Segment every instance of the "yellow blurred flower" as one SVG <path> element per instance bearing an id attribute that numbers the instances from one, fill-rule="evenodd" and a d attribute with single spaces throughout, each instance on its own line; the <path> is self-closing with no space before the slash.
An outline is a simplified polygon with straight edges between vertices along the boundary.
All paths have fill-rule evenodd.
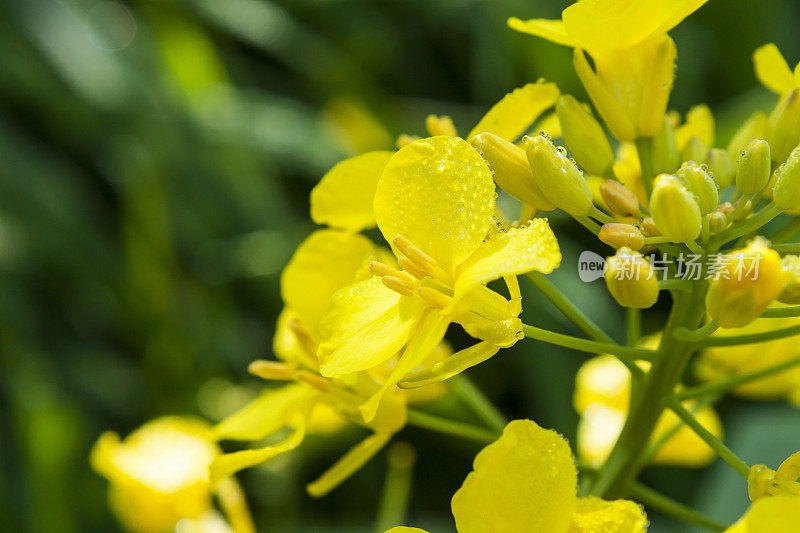
<path id="1" fill-rule="evenodd" d="M 800 497 L 794 496 L 776 496 L 769 498 L 762 498 L 753 503 L 745 515 L 731 527 L 725 530 L 725 533 L 795 533 L 800 522 Z"/>
<path id="2" fill-rule="evenodd" d="M 674 77 L 675 45 L 666 33 L 704 4 L 708 0 L 581 0 L 564 9 L 561 20 L 534 19 L 526 21 L 511 17 L 509 24 L 513 29 L 549 40 L 575 49 L 574 60 L 576 70 L 598 111 L 615 137 L 622 141 L 631 141 L 638 137 L 653 137 L 660 131 Z M 594 62 L 594 69 L 589 65 L 584 52 L 588 53 Z"/>
<path id="3" fill-rule="evenodd" d="M 780 95 L 783 95 L 800 86 L 800 62 L 796 65 L 793 73 L 786 61 L 778 49 L 773 43 L 769 43 L 760 47 L 754 52 L 753 57 L 756 75 L 760 83 L 770 90 Z"/>

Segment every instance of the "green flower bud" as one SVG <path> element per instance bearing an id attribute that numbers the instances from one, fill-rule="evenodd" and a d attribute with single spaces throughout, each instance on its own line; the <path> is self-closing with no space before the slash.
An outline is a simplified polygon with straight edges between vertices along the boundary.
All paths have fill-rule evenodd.
<path id="1" fill-rule="evenodd" d="M 709 227 L 711 234 L 717 234 L 723 231 L 727 226 L 728 222 L 727 217 L 723 212 L 719 211 L 715 211 L 709 215 Z"/>
<path id="2" fill-rule="evenodd" d="M 769 242 L 761 237 L 757 237 L 744 248 L 719 257 L 715 270 L 715 278 L 711 281 L 706 297 L 706 305 L 709 316 L 725 328 L 736 328 L 745 326 L 760 316 L 767 308 L 783 291 L 785 284 L 785 273 L 781 266 L 780 256 L 769 247 Z"/>
<path id="3" fill-rule="evenodd" d="M 557 149 L 547 137 L 540 135 L 526 138 L 526 150 L 529 163 L 536 181 L 545 197 L 557 207 L 574 216 L 582 216 L 588 214 L 592 207 L 592 192 L 583 174 L 572 160 L 567 157 L 564 148 Z"/>
<path id="4" fill-rule="evenodd" d="M 504 191 L 525 203 L 543 211 L 552 211 L 557 207 L 546 199 L 534 178 L 531 168 L 524 150 L 513 143 L 507 141 L 498 136 L 488 132 L 483 132 L 470 139 L 471 144 L 479 150 L 493 172 L 495 181 Z"/>
<path id="5" fill-rule="evenodd" d="M 604 276 L 608 290 L 619 305 L 624 307 L 645 309 L 650 307 L 656 303 L 659 293 L 658 281 L 651 267 L 650 262 L 645 259 L 642 254 L 625 247 L 619 249 L 615 255 L 607 258 Z"/>
<path id="6" fill-rule="evenodd" d="M 736 173 L 736 168 L 730 156 L 726 150 L 715 148 L 710 150 L 707 159 L 708 167 L 713 179 L 717 184 L 720 190 L 725 188 L 732 184 Z"/>
<path id="7" fill-rule="evenodd" d="M 589 110 L 570 95 L 563 95 L 558 100 L 555 107 L 564 140 L 572 155 L 581 167 L 588 173 L 595 176 L 604 176 L 608 174 L 615 160 L 614 153 L 604 130 Z"/>
<path id="8" fill-rule="evenodd" d="M 603 242 L 617 249 L 624 247 L 630 248 L 634 250 L 639 250 L 644 247 L 645 242 L 642 232 L 636 227 L 630 224 L 614 223 L 608 223 L 603 225 L 598 235 L 599 239 Z"/>
<path id="9" fill-rule="evenodd" d="M 618 181 L 609 179 L 604 181 L 599 188 L 600 193 L 603 200 L 610 210 L 615 214 L 622 217 L 635 217 L 639 215 L 639 204 L 636 198 L 635 194 Z"/>
<path id="10" fill-rule="evenodd" d="M 767 184 L 770 178 L 770 146 L 766 141 L 758 139 L 753 139 L 742 152 L 738 165 L 736 177 L 736 186 L 744 195 L 752 195 L 761 192 Z"/>
<path id="11" fill-rule="evenodd" d="M 780 162 L 785 160 L 793 149 L 800 143 L 800 88 L 795 88 L 784 97 L 771 114 L 769 118 L 770 133 L 768 139 L 772 152 L 773 160 Z"/>
<path id="12" fill-rule="evenodd" d="M 719 194 L 716 183 L 710 175 L 705 170 L 705 165 L 698 165 L 691 161 L 683 164 L 676 174 L 676 175 L 689 192 L 693 194 L 703 215 L 710 213 L 716 209 L 719 201 Z"/>
<path id="13" fill-rule="evenodd" d="M 687 242 L 695 240 L 700 234 L 702 227 L 701 211 L 694 197 L 686 188 L 677 177 L 667 174 L 659 175 L 655 182 L 650 204 L 651 215 L 657 227 L 663 235 L 673 242 Z"/>
<path id="14" fill-rule="evenodd" d="M 696 136 L 692 136 L 686 143 L 681 151 L 681 159 L 684 161 L 692 161 L 701 164 L 706 162 L 709 150 L 709 146 Z"/>
<path id="15" fill-rule="evenodd" d="M 785 163 L 782 164 L 776 172 L 777 176 L 777 180 L 772 191 L 775 204 L 785 211 L 795 211 L 800 210 L 800 146 L 794 150 Z"/>
<path id="16" fill-rule="evenodd" d="M 673 126 L 665 114 L 663 121 L 663 127 L 656 136 L 652 138 L 652 146 L 651 157 L 652 169 L 655 175 L 666 173 L 670 174 L 676 171 L 680 165 L 681 159 Z"/>
<path id="17" fill-rule="evenodd" d="M 782 303 L 795 305 L 800 304 L 800 257 L 796 255 L 787 255 L 781 259 L 781 267 L 784 271 L 786 284 L 778 299 Z"/>
<path id="18" fill-rule="evenodd" d="M 740 128 L 732 138 L 727 148 L 729 156 L 735 161 L 741 153 L 753 139 L 762 139 L 766 136 L 768 125 L 768 121 L 766 115 L 760 111 L 752 115 Z"/>

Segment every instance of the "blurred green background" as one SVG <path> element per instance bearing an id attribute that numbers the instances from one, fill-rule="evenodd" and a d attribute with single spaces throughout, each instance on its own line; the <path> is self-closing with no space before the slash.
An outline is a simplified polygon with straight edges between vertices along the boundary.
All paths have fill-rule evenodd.
<path id="1" fill-rule="evenodd" d="M 107 428 L 126 434 L 149 418 L 169 413 L 197 414 L 216 421 L 254 394 L 261 383 L 246 374 L 248 361 L 269 355 L 274 322 L 281 305 L 277 279 L 295 246 L 314 228 L 308 217 L 308 192 L 325 171 L 339 159 L 365 149 L 389 148 L 398 133 L 422 134 L 426 113 L 449 114 L 465 132 L 506 91 L 543 76 L 585 101 L 566 49 L 507 30 L 506 17 L 556 17 L 567 2 L 548 0 L 147 0 L 124 2 L 85 0 L 3 0 L 0 4 L 0 512 L 0 530 L 42 532 L 117 531 L 105 499 L 106 482 L 89 469 L 86 455 L 98 435 Z M 792 0 L 713 0 L 672 33 L 678 45 L 678 78 L 671 106 L 684 113 L 692 103 L 707 102 L 718 115 L 719 137 L 725 142 L 735 121 L 773 100 L 754 80 L 750 55 L 761 43 L 775 42 L 793 65 L 800 57 L 800 5 Z M 371 531 L 386 465 L 385 452 L 323 501 L 310 500 L 302 488 L 361 436 L 355 429 L 328 440 L 310 439 L 300 452 L 240 475 L 261 531 Z M 470 373 L 508 417 L 529 417 L 572 438 L 577 419 L 571 407 L 572 379 L 584 356 L 526 340 Z M 479 446 L 408 428 L 398 437 L 415 445 L 419 455 L 408 523 L 440 532 L 453 530 L 448 501 L 468 471 Z M 790 406 L 725 400 L 720 406 L 732 446 L 746 460 L 774 465 L 800 447 L 800 414 Z M 733 472 L 716 462 L 706 472 L 656 467 L 644 473 L 645 482 L 720 519 L 733 520 L 747 505 L 744 487 Z M 566 259 L 554 278 L 589 314 L 620 339 L 622 318 L 601 283 L 579 284 L 573 266 L 580 249 L 608 252 L 564 220 L 554 219 Z M 564 332 L 575 331 L 528 286 L 525 320 Z M 684 527 L 652 512 L 653 531 L 687 531 Z M 656 324 L 663 307 L 647 315 L 645 324 Z M 466 418 L 446 401 L 437 407 Z"/>

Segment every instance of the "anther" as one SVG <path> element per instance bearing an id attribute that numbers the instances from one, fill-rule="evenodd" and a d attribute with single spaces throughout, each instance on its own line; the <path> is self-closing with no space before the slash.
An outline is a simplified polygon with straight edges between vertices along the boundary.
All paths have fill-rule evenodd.
<path id="1" fill-rule="evenodd" d="M 435 307 L 443 309 L 452 303 L 453 299 L 450 297 L 431 287 L 424 286 L 418 288 L 417 291 L 421 298 L 426 302 Z"/>
<path id="2" fill-rule="evenodd" d="M 322 392 L 327 392 L 330 388 L 330 383 L 327 379 L 306 370 L 300 370 L 295 373 L 295 378 L 299 381 L 305 383 Z"/>
<path id="3" fill-rule="evenodd" d="M 248 372 L 263 379 L 272 380 L 277 380 L 286 381 L 293 380 L 296 372 L 296 367 L 285 363 L 262 360 L 257 360 L 250 363 L 248 367 Z"/>
<path id="4" fill-rule="evenodd" d="M 409 296 L 413 296 L 414 292 L 414 284 L 406 279 L 393 276 L 382 276 L 381 279 L 382 283 L 388 288 L 402 295 Z"/>
<path id="5" fill-rule="evenodd" d="M 405 256 L 398 257 L 398 263 L 403 270 L 418 279 L 422 279 L 429 276 L 429 275 L 424 272 L 416 267 L 414 263 Z"/>
<path id="6" fill-rule="evenodd" d="M 287 325 L 290 330 L 295 336 L 298 342 L 306 353 L 312 356 L 316 355 L 318 344 L 317 342 L 303 325 L 301 321 L 293 317 L 288 320 Z"/>
<path id="7" fill-rule="evenodd" d="M 447 136 L 456 137 L 458 134 L 451 117 L 445 115 L 441 116 L 431 115 L 426 116 L 426 129 L 431 136 Z"/>

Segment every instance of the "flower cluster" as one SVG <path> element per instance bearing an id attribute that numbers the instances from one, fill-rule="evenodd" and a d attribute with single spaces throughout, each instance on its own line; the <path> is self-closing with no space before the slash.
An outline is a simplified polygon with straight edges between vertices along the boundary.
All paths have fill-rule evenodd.
<path id="1" fill-rule="evenodd" d="M 327 432 L 349 423 L 365 428 L 369 435 L 306 488 L 312 496 L 324 496 L 354 473 L 409 423 L 492 443 L 476 456 L 473 469 L 451 501 L 458 531 L 641 532 L 648 526 L 642 508 L 625 497 L 696 524 L 725 528 L 639 484 L 637 475 L 649 462 L 701 468 L 719 456 L 748 479 L 753 508 L 731 531 L 788 531 L 800 508 L 796 455 L 774 472 L 763 465 L 750 467 L 724 445 L 722 424 L 712 404 L 724 391 L 759 398 L 800 398 L 800 355 L 785 339 L 799 332 L 800 262 L 798 245 L 789 242 L 799 225 L 800 174 L 800 68 L 792 72 L 773 44 L 758 49 L 754 56 L 757 78 L 780 97 L 771 114 L 757 113 L 743 124 L 725 148 L 716 146 L 714 117 L 704 104 L 691 108 L 683 118 L 667 108 L 674 76 L 675 46 L 667 32 L 707 0 L 582 0 L 565 9 L 560 20 L 509 20 L 511 28 L 574 48 L 574 66 L 602 122 L 596 119 L 590 107 L 541 79 L 507 94 L 462 138 L 449 117 L 428 116 L 426 138 L 402 135 L 393 151 L 372 151 L 341 162 L 328 172 L 311 193 L 311 218 L 321 226 L 300 245 L 280 278 L 284 308 L 277 322 L 273 360 L 254 361 L 249 372 L 271 382 L 281 382 L 212 428 L 205 428 L 209 480 L 190 479 L 198 499 L 185 506 L 182 498 L 158 511 L 158 523 L 197 517 L 210 509 L 210 494 L 232 484 L 232 474 L 298 448 L 308 432 Z M 417 411 L 414 407 L 449 393 L 446 382 L 526 337 L 594 354 L 577 373 L 574 405 L 580 417 L 576 447 L 581 483 L 569 445 L 559 435 L 524 419 L 505 423 L 480 396 L 475 402 L 489 427 L 475 428 Z M 558 242 L 543 212 L 564 211 L 615 251 L 605 265 L 607 291 L 628 313 L 628 342 L 621 345 L 600 329 L 546 278 L 562 262 Z M 521 274 L 531 282 L 589 338 L 554 333 L 522 322 Z M 101 438 L 94 466 L 112 481 L 112 495 L 165 490 L 126 470 L 133 462 L 110 458 L 111 437 Z M 640 338 L 640 313 L 662 300 L 670 292 L 670 316 L 653 337 Z M 453 323 L 475 340 L 470 346 L 454 352 L 444 337 Z M 216 441 L 263 441 L 272 443 L 219 455 Z M 497 190 L 517 201 L 518 213 L 500 211 Z M 779 216 L 788 223 L 772 234 L 764 226 Z M 693 256 L 694 277 L 676 267 Z M 130 524 L 128 507 L 119 506 L 123 521 Z M 665 262 L 660 276 L 656 276 L 655 257 Z"/>

